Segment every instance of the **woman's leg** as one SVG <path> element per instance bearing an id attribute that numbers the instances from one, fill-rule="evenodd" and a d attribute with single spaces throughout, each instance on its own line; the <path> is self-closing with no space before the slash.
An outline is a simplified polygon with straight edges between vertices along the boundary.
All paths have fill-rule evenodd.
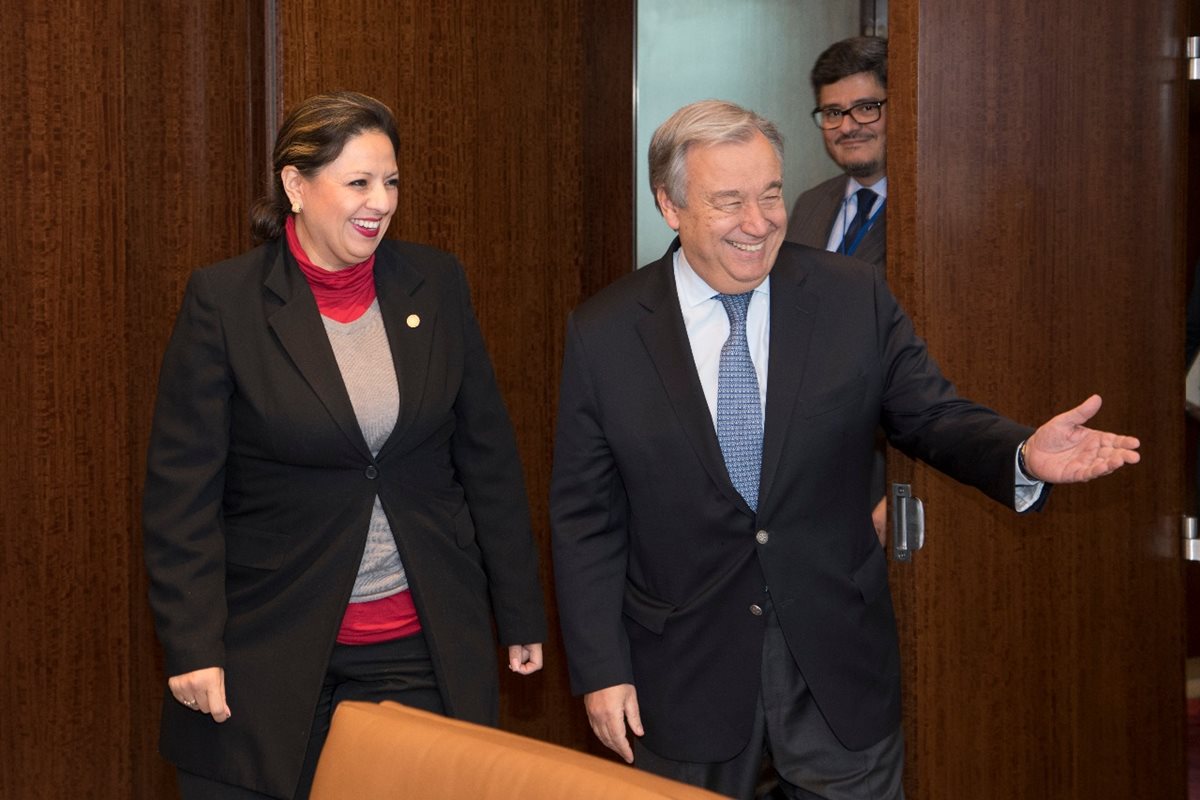
<path id="1" fill-rule="evenodd" d="M 321 751 L 329 730 L 334 709 L 343 700 L 378 702 L 389 700 L 440 714 L 444 713 L 444 706 L 436 681 L 429 652 L 423 636 L 419 634 L 401 639 L 369 645 L 335 645 L 315 714 L 296 799 L 303 800 L 308 797 Z"/>

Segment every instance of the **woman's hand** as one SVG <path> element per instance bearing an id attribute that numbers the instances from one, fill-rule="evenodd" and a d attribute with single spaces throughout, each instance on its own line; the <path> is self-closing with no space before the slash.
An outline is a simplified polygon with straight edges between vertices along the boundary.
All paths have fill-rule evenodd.
<path id="1" fill-rule="evenodd" d="M 213 720 L 220 723 L 230 718 L 231 712 L 226 702 L 223 667 L 210 667 L 171 677 L 168 680 L 169 689 L 176 700 L 188 708 L 212 716 Z M 538 645 L 538 660 L 540 668 L 540 645 Z"/>
<path id="2" fill-rule="evenodd" d="M 540 670 L 543 665 L 543 652 L 541 643 L 521 645 L 512 645 L 508 647 L 509 665 L 510 670 L 521 675 L 528 675 Z"/>

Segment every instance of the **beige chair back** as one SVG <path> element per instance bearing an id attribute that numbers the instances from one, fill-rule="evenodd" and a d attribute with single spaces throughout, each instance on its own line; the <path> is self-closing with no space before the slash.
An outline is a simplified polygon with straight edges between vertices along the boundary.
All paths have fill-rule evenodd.
<path id="1" fill-rule="evenodd" d="M 530 738 L 448 718 L 389 702 L 380 704 L 346 701 L 337 706 L 328 738 L 321 755 L 310 800 L 369 800 L 398 799 L 547 800 L 712 800 L 720 795 L 640 771 L 625 765 Z"/>

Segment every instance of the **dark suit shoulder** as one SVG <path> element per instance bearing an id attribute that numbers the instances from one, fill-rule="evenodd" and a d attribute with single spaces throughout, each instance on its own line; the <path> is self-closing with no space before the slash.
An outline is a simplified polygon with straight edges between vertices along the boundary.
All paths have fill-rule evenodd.
<path id="1" fill-rule="evenodd" d="M 846 179 L 845 175 L 838 175 L 815 186 L 802 193 L 797 199 L 792 207 L 787 234 L 789 240 L 817 247 L 824 247 L 828 239 L 831 226 L 844 197 Z"/>
<path id="2" fill-rule="evenodd" d="M 776 263 L 772 271 L 772 281 L 798 277 L 811 282 L 817 288 L 823 287 L 868 290 L 874 291 L 873 287 L 881 274 L 879 268 L 862 260 L 791 241 L 785 241 L 781 247 Z"/>
<path id="3" fill-rule="evenodd" d="M 617 279 L 577 306 L 571 315 L 576 324 L 585 328 L 625 319 L 647 305 L 652 309 L 667 298 L 675 299 L 671 252 L 661 259 Z"/>
<path id="4" fill-rule="evenodd" d="M 828 208 L 831 204 L 829 198 L 833 198 L 834 207 L 843 200 L 847 177 L 843 174 L 839 174 L 806 190 L 799 195 L 793 207 L 793 211 L 808 212 L 816 208 Z"/>
<path id="5" fill-rule="evenodd" d="M 466 292 L 467 278 L 465 270 L 456 256 L 451 253 L 428 245 L 398 240 L 384 240 L 376 252 L 376 277 L 377 287 L 390 280 L 396 281 L 408 291 L 415 291 L 420 285 L 440 291 L 451 291 Z"/>
<path id="6" fill-rule="evenodd" d="M 201 267 L 193 271 L 189 279 L 189 286 L 214 300 L 223 306 L 231 305 L 235 307 L 261 295 L 262 285 L 279 257 L 281 240 L 272 240 L 235 256 Z"/>

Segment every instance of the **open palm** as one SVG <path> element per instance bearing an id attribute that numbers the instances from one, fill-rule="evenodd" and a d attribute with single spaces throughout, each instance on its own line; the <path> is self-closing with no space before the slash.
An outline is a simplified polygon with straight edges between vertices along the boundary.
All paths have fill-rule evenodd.
<path id="1" fill-rule="evenodd" d="M 1102 401 L 1100 395 L 1092 395 L 1080 405 L 1054 417 L 1037 429 L 1026 443 L 1024 454 L 1025 465 L 1031 477 L 1052 483 L 1070 483 L 1087 481 L 1110 473 L 1124 465 L 1138 463 L 1141 455 L 1136 451 L 1141 443 L 1135 437 L 1091 429 L 1083 425 L 1099 411 Z"/>

